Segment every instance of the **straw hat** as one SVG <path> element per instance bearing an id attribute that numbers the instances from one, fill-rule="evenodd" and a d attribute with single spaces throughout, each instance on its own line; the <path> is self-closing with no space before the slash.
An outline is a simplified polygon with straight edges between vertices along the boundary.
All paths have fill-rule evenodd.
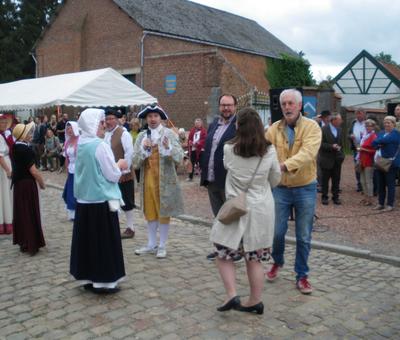
<path id="1" fill-rule="evenodd" d="M 0 120 L 4 119 L 8 120 L 7 121 L 6 129 L 9 129 L 11 127 L 12 123 L 12 117 L 10 115 L 4 114 L 0 114 Z"/>
<path id="2" fill-rule="evenodd" d="M 26 124 L 17 124 L 14 128 L 12 133 L 16 141 L 23 140 L 25 140 L 28 134 L 35 125 L 34 121 L 30 123 L 25 125 Z"/>

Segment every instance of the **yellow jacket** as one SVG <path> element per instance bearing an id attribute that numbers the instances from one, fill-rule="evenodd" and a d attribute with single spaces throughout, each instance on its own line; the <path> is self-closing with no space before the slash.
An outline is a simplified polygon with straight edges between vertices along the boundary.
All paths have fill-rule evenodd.
<path id="1" fill-rule="evenodd" d="M 275 146 L 279 162 L 283 162 L 288 170 L 287 172 L 282 172 L 281 185 L 289 187 L 297 187 L 307 185 L 316 180 L 317 173 L 316 168 L 316 159 L 320 147 L 322 135 L 321 130 L 317 123 L 313 120 L 300 116 L 295 127 L 295 141 L 290 149 L 286 132 L 286 123 L 284 119 L 276 122 L 268 128 L 265 137 Z"/>

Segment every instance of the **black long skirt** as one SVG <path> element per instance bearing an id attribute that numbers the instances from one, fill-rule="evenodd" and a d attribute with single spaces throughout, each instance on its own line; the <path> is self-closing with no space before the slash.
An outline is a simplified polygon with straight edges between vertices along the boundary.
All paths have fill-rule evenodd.
<path id="1" fill-rule="evenodd" d="M 74 223 L 71 249 L 70 268 L 70 273 L 78 280 L 86 280 L 100 283 L 110 283 L 115 282 L 125 276 L 125 272 L 121 239 L 119 226 L 118 213 L 110 211 L 107 202 L 101 203 L 87 204 L 77 203 Z"/>
<path id="2" fill-rule="evenodd" d="M 45 242 L 42 229 L 39 204 L 39 197 L 37 185 L 35 179 L 23 179 L 14 183 L 13 212 L 13 225 L 14 229 L 13 234 L 13 244 L 18 244 L 22 252 L 27 252 L 34 255 L 40 248 L 45 246 Z"/>

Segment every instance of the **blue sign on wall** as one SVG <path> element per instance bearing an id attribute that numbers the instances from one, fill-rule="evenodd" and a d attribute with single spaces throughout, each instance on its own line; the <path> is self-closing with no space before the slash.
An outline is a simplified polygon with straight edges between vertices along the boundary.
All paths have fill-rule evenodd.
<path id="1" fill-rule="evenodd" d="M 303 109 L 306 114 L 306 115 L 308 118 L 312 118 L 316 116 L 317 112 L 317 101 L 316 97 L 312 96 L 304 96 L 303 99 Z"/>
<path id="2" fill-rule="evenodd" d="M 167 93 L 168 94 L 172 94 L 176 92 L 176 75 L 167 75 L 165 78 L 165 89 Z"/>

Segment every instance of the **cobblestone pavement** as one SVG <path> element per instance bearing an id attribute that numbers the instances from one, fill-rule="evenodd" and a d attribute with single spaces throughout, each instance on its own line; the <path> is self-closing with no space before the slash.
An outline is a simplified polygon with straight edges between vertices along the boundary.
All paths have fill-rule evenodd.
<path id="1" fill-rule="evenodd" d="M 400 235 L 399 231 L 400 209 L 400 186 L 396 187 L 396 194 L 395 209 L 390 212 L 375 211 L 359 203 L 363 196 L 355 190 L 354 164 L 351 156 L 347 156 L 342 169 L 341 187 L 343 191 L 341 195 L 342 205 L 338 206 L 331 204 L 327 206 L 322 205 L 320 201 L 320 194 L 318 194 L 316 213 L 317 218 L 314 227 L 313 240 L 344 246 L 348 246 L 370 251 L 377 254 L 400 257 Z M 180 177 L 185 206 L 185 214 L 201 218 L 212 222 L 213 217 L 210 206 L 207 191 L 204 187 L 199 187 L 199 177 L 196 176 L 193 182 L 186 182 L 186 176 L 182 175 Z M 64 186 L 66 174 L 51 173 L 47 171 L 43 173 L 46 181 L 60 186 Z M 290 227 L 288 233 L 294 237 L 294 228 Z M 135 198 L 139 200 L 139 194 Z"/>
<path id="2" fill-rule="evenodd" d="M 134 239 L 123 241 L 127 278 L 121 285 L 121 292 L 111 296 L 98 296 L 80 289 L 69 274 L 69 256 L 72 224 L 67 222 L 59 190 L 48 188 L 42 195 L 42 208 L 47 246 L 33 257 L 20 253 L 17 246 L 13 246 L 10 236 L 0 236 L 0 339 L 178 339 L 354 339 L 369 339 L 400 338 L 400 269 L 389 265 L 318 250 L 312 251 L 310 263 L 312 271 L 310 278 L 315 290 L 311 296 L 303 296 L 295 288 L 292 269 L 294 247 L 287 246 L 287 265 L 275 283 L 266 283 L 263 298 L 266 309 L 264 315 L 258 316 L 232 311 L 220 313 L 215 310 L 223 301 L 223 287 L 214 264 L 207 261 L 204 256 L 211 250 L 207 227 L 174 220 L 171 227 L 167 260 L 158 260 L 153 256 L 135 256 L 133 250 L 145 242 L 146 237 L 143 219 L 137 214 L 138 232 Z M 237 272 L 239 295 L 246 296 L 248 292 L 244 263 L 239 263 Z"/>

